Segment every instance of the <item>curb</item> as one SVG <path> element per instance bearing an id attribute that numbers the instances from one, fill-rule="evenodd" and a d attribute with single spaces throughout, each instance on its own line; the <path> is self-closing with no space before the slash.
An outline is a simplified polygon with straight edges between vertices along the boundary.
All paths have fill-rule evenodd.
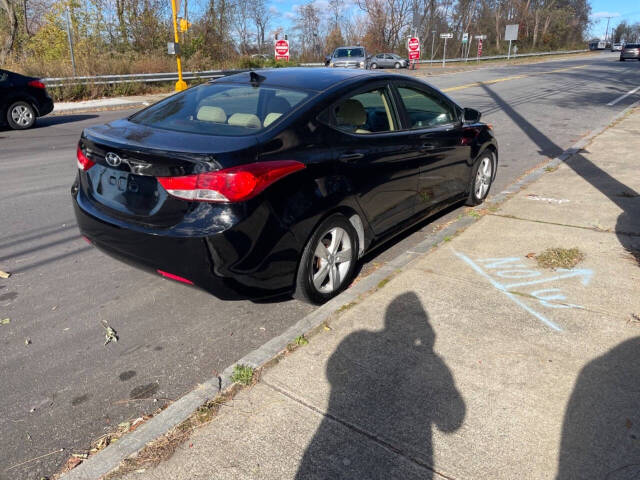
<path id="1" fill-rule="evenodd" d="M 139 108 L 147 106 L 154 102 L 144 101 L 138 102 L 124 102 L 102 106 L 84 107 L 80 107 L 56 111 L 55 109 L 46 116 L 61 116 L 82 113 L 105 111 L 128 109 L 129 108 Z"/>
<path id="2" fill-rule="evenodd" d="M 318 327 L 336 313 L 341 307 L 360 300 L 382 287 L 381 282 L 396 274 L 417 258 L 427 253 L 446 239 L 467 228 L 480 219 L 467 215 L 453 222 L 438 232 L 427 234 L 424 240 L 410 250 L 401 254 L 333 299 L 306 316 L 281 334 L 245 356 L 225 369 L 219 377 L 213 377 L 169 406 L 133 432 L 125 435 L 116 443 L 110 445 L 61 477 L 66 480 L 94 480 L 117 468 L 125 458 L 135 455 L 151 441 L 163 435 L 186 419 L 201 405 L 232 385 L 231 376 L 235 365 L 241 364 L 250 366 L 256 369 L 262 367 L 284 350 L 297 337 L 305 334 Z M 539 179 L 545 172 L 545 168 L 559 165 L 578 152 L 592 140 L 639 105 L 639 100 L 612 117 L 609 121 L 603 123 L 558 156 L 542 164 L 506 189 L 486 201 L 483 205 L 497 205 L 506 201 L 514 194 Z"/>

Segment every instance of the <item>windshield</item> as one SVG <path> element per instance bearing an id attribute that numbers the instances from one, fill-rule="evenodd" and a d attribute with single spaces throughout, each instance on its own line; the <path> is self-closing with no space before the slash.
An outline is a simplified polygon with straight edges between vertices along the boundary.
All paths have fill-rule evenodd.
<path id="1" fill-rule="evenodd" d="M 232 136 L 254 134 L 279 121 L 296 106 L 308 98 L 309 94 L 301 91 L 279 88 L 259 87 L 213 83 L 192 88 L 158 103 L 136 114 L 130 118 L 132 122 L 163 129 L 183 132 L 216 135 L 228 135 Z"/>
<path id="2" fill-rule="evenodd" d="M 340 48 L 335 51 L 334 57 L 338 58 L 359 57 L 364 57 L 364 48 Z"/>

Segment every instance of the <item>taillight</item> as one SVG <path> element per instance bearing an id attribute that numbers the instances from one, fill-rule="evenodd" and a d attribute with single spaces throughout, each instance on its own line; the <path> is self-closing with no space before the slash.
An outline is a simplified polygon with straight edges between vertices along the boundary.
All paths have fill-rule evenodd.
<path id="1" fill-rule="evenodd" d="M 157 179 L 170 195 L 186 200 L 212 202 L 237 202 L 247 200 L 257 195 L 276 181 L 294 172 L 304 169 L 305 164 L 295 161 L 288 160 L 284 161 L 271 161 L 247 164 L 217 171 L 178 177 L 158 177 Z"/>
<path id="2" fill-rule="evenodd" d="M 82 151 L 81 146 L 77 146 L 77 164 L 79 169 L 83 171 L 86 171 L 96 164 L 88 158 Z"/>
<path id="3" fill-rule="evenodd" d="M 28 82 L 28 86 L 41 89 L 45 89 L 46 88 L 45 84 L 38 80 L 33 80 Z"/>

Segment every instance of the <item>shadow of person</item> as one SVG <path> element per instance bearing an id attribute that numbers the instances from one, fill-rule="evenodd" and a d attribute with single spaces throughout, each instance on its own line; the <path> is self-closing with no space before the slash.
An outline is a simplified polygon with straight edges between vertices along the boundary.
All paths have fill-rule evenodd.
<path id="1" fill-rule="evenodd" d="M 605 354 L 588 363 L 579 374 L 565 413 L 560 450 L 557 480 L 640 480 L 640 337 L 635 337 L 622 343 Z"/>
<path id="2" fill-rule="evenodd" d="M 385 328 L 381 331 L 356 331 L 345 338 L 328 361 L 327 374 L 331 387 L 328 408 L 321 424 L 306 450 L 295 479 L 384 479 L 433 478 L 434 467 L 432 441 L 432 425 L 445 432 L 453 432 L 461 426 L 465 416 L 465 404 L 444 361 L 434 351 L 435 334 L 417 295 L 410 292 L 396 297 L 388 306 L 385 316 Z"/>

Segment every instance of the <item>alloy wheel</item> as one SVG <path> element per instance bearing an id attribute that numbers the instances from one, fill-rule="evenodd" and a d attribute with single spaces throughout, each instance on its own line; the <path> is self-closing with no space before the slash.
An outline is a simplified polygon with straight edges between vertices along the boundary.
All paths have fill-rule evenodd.
<path id="1" fill-rule="evenodd" d="M 325 233 L 319 240 L 315 248 L 312 267 L 312 280 L 315 287 L 318 291 L 326 294 L 331 293 L 339 289 L 343 283 L 350 269 L 350 266 L 353 259 L 353 252 L 350 238 L 346 231 L 340 227 L 334 227 Z"/>
<path id="2" fill-rule="evenodd" d="M 477 171 L 474 188 L 475 194 L 478 199 L 482 200 L 487 193 L 491 184 L 493 171 L 493 164 L 491 158 L 485 156 L 481 161 Z"/>
<path id="3" fill-rule="evenodd" d="M 17 105 L 12 108 L 10 113 L 13 121 L 18 125 L 22 127 L 26 127 L 30 125 L 33 121 L 33 112 L 27 107 L 23 105 Z"/>

